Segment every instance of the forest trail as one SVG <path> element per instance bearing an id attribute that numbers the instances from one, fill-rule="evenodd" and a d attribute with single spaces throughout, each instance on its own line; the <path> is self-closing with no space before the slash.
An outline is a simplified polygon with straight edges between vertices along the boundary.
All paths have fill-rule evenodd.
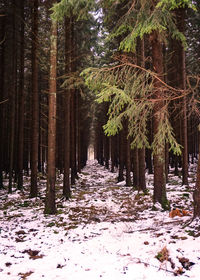
<path id="1" fill-rule="evenodd" d="M 147 186 L 148 192 L 145 196 L 144 192 L 139 192 L 132 187 L 128 187 L 125 185 L 125 181 L 117 183 L 117 173 L 112 173 L 103 166 L 99 165 L 96 161 L 89 161 L 81 174 L 76 186 L 76 190 L 73 190 L 72 201 L 76 201 L 77 204 L 75 208 L 71 207 L 72 217 L 78 216 L 79 222 L 81 216 L 82 222 L 96 222 L 132 222 L 132 223 L 136 222 L 142 225 L 137 230 L 144 230 L 148 229 L 142 226 L 146 223 L 144 221 L 148 219 L 150 223 L 148 230 L 157 231 L 164 223 L 169 224 L 169 228 L 174 223 L 183 223 L 179 220 L 168 220 L 169 212 L 163 212 L 163 222 L 157 220 L 157 211 L 152 210 L 153 202 L 152 196 L 153 192 L 153 175 L 147 175 Z M 189 189 L 185 186 L 182 187 L 180 178 L 174 178 L 171 174 L 171 181 L 167 186 L 169 200 L 173 196 L 174 192 L 181 193 L 180 197 L 175 195 L 172 202 L 172 208 L 186 209 L 186 211 L 192 211 L 191 199 L 192 189 Z M 161 208 L 157 204 L 158 212 Z M 179 189 L 176 187 L 180 184 Z"/>
<path id="2" fill-rule="evenodd" d="M 89 161 L 87 165 L 79 175 L 78 179 L 72 189 L 72 198 L 68 201 L 64 201 L 62 195 L 62 174 L 58 176 L 57 185 L 57 207 L 58 213 L 54 215 L 43 215 L 46 180 L 41 175 L 40 182 L 40 197 L 29 199 L 29 178 L 26 178 L 27 184 L 23 192 L 16 191 L 8 195 L 4 189 L 0 194 L 1 207 L 0 216 L 0 277 L 5 280 L 27 279 L 32 280 L 45 279 L 52 280 L 57 279 L 62 280 L 71 279 L 75 280 L 86 279 L 90 280 L 103 279 L 107 280 L 114 279 L 134 280 L 143 279 L 171 279 L 178 274 L 181 280 L 191 276 L 194 280 L 200 272 L 200 263 L 199 259 L 200 247 L 199 237 L 193 237 L 196 233 L 191 229 L 182 227 L 185 223 L 191 220 L 191 216 L 177 217 L 171 218 L 168 211 L 152 210 L 152 175 L 147 175 L 148 194 L 139 193 L 131 187 L 126 187 L 125 182 L 117 183 L 117 173 L 112 173 L 95 161 Z M 192 210 L 192 190 L 180 185 L 180 178 L 171 176 L 170 182 L 167 186 L 168 194 L 172 207 L 179 207 L 179 209 Z"/>

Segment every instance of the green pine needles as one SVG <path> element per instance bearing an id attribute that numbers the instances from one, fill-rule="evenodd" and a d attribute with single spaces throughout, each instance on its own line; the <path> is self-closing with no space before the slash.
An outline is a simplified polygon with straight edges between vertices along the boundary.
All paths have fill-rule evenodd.
<path id="1" fill-rule="evenodd" d="M 94 10 L 95 6 L 96 5 L 95 0 L 62 0 L 58 3 L 54 4 L 53 8 L 51 8 L 52 12 L 52 18 L 58 21 L 59 22 L 64 20 L 65 16 L 67 17 L 74 16 L 76 17 L 76 20 L 87 20 L 90 15 L 89 11 L 92 12 L 90 11 Z"/>
<path id="2" fill-rule="evenodd" d="M 120 36 L 124 38 L 121 42 L 119 49 L 123 50 L 127 52 L 135 52 L 136 46 L 137 38 L 143 38 L 145 34 L 150 35 L 154 31 L 159 32 L 160 40 L 166 43 L 168 38 L 171 37 L 175 39 L 180 40 L 185 48 L 187 47 L 186 39 L 184 35 L 177 28 L 175 16 L 173 10 L 180 8 L 190 8 L 196 11 L 196 8 L 192 0 L 162 0 L 158 1 L 155 5 L 155 1 L 147 0 L 135 0 L 131 5 L 127 13 L 122 16 L 109 36 L 110 41 L 111 40 Z"/>
<path id="3" fill-rule="evenodd" d="M 163 106 L 160 116 L 162 116 L 159 123 L 158 131 L 154 137 L 152 145 L 149 143 L 148 136 L 148 123 L 152 116 L 154 106 L 157 102 L 154 96 L 154 87 L 153 82 L 156 76 L 156 74 L 151 71 L 143 69 L 136 65 L 129 63 L 125 63 L 99 69 L 97 68 L 89 68 L 83 71 L 82 74 L 88 87 L 96 93 L 96 100 L 98 103 L 107 102 L 109 103 L 108 116 L 108 121 L 103 127 L 106 135 L 111 136 L 117 134 L 123 127 L 124 120 L 128 120 L 128 130 L 132 148 L 136 147 L 140 148 L 144 147 L 151 148 L 156 155 L 167 141 L 168 142 L 171 150 L 176 154 L 181 154 L 181 147 L 176 141 L 172 127 L 170 123 L 167 109 L 167 105 L 172 94 L 163 82 L 163 100 L 165 100 L 165 106 Z"/>
<path id="4" fill-rule="evenodd" d="M 187 7 L 192 9 L 196 11 L 196 8 L 192 0 L 160 0 L 157 5 L 156 7 L 158 8 L 162 8 L 163 12 L 165 10 L 173 10 L 179 8 L 187 8 Z"/>

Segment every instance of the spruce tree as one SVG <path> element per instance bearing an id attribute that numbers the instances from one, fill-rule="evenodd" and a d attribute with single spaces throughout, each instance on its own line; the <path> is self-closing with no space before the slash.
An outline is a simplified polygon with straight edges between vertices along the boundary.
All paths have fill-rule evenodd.
<path id="1" fill-rule="evenodd" d="M 129 135 L 133 138 L 132 147 L 136 147 L 141 148 L 145 147 L 150 148 L 147 136 L 147 121 L 149 117 L 153 116 L 153 141 L 151 145 L 154 156 L 154 202 L 159 202 L 163 208 L 168 208 L 168 203 L 166 198 L 165 183 L 165 143 L 167 140 L 170 149 L 179 154 L 181 152 L 180 147 L 176 140 L 169 120 L 168 105 L 170 98 L 174 93 L 174 89 L 165 83 L 163 77 L 163 44 L 167 44 L 166 36 L 174 38 L 181 41 L 184 47 L 186 46 L 185 36 L 177 27 L 173 11 L 175 9 L 187 7 L 193 8 L 193 1 L 161 1 L 139 1 L 132 3 L 132 1 L 119 1 L 125 5 L 129 5 L 128 11 L 121 17 L 109 36 L 110 40 L 121 37 L 119 48 L 123 53 L 119 57 L 121 64 L 117 62 L 113 62 L 111 66 L 99 69 L 86 69 L 83 74 L 86 78 L 86 82 L 88 86 L 97 92 L 97 102 L 110 101 L 109 114 L 109 119 L 104 128 L 107 135 L 114 135 L 122 129 L 124 119 L 128 118 L 129 122 Z M 148 36 L 151 46 L 152 66 L 151 70 L 137 65 L 127 53 L 132 53 L 136 51 L 136 43 L 138 37 L 142 38 Z M 113 14 L 113 8 L 117 4 L 113 1 L 104 1 L 108 13 L 107 18 Z"/>

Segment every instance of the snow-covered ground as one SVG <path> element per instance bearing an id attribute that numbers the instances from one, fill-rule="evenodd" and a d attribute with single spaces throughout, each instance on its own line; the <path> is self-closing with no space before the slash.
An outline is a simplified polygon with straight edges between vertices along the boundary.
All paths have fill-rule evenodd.
<path id="1" fill-rule="evenodd" d="M 159 279 L 200 279 L 200 238 L 197 231 L 190 225 L 185 225 L 192 220 L 192 193 L 195 177 L 193 173 L 190 174 L 190 187 L 181 186 L 181 178 L 170 175 L 167 187 L 168 195 L 172 208 L 186 211 L 183 217 L 170 217 L 169 211 L 162 212 L 160 209 L 152 210 L 152 175 L 147 177 L 149 192 L 146 196 L 130 187 L 126 187 L 124 182 L 117 184 L 117 174 L 108 172 L 105 168 L 100 166 L 94 161 L 90 161 L 80 175 L 76 185 L 72 190 L 72 199 L 68 201 L 62 201 L 62 176 L 58 179 L 57 192 L 57 205 L 58 213 L 53 216 L 43 214 L 44 200 L 45 180 L 41 178 L 39 183 L 40 197 L 32 199 L 28 198 L 28 185 L 23 193 L 16 191 L 9 196 L 5 190 L 0 192 L 0 280 L 16 280 L 20 279 L 37 280 L 43 279 L 54 280 L 77 280 L 85 279 L 89 280 L 104 279 L 110 280 Z"/>

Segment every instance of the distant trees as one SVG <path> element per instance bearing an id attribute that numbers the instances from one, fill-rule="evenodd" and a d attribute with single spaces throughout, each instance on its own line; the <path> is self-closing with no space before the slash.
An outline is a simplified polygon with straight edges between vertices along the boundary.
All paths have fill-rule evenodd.
<path id="1" fill-rule="evenodd" d="M 91 14 L 86 22 L 83 15 L 79 17 L 77 12 L 70 8 L 69 15 L 66 19 L 70 19 L 70 24 L 65 27 L 62 22 L 58 24 L 59 33 L 57 61 L 59 61 L 57 71 L 59 78 L 55 80 L 57 85 L 58 100 L 48 104 L 49 88 L 48 80 L 50 65 L 50 27 L 51 23 L 50 14 L 51 3 L 44 1 L 8 1 L 0 0 L 0 75 L 0 115 L 2 120 L 0 124 L 1 129 L 0 140 L 0 188 L 4 187 L 3 179 L 9 175 L 9 192 L 18 189 L 22 190 L 24 186 L 23 174 L 29 175 L 31 170 L 31 182 L 29 191 L 32 198 L 40 194 L 39 183 L 41 175 L 45 176 L 48 169 L 52 176 L 48 181 L 48 185 L 51 181 L 51 189 L 55 186 L 56 172 L 53 176 L 52 169 L 59 173 L 64 171 L 63 194 L 67 200 L 70 196 L 71 179 L 73 184 L 78 171 L 87 163 L 87 148 L 89 144 L 91 115 L 90 111 L 92 95 L 85 96 L 84 82 L 80 78 L 78 83 L 77 78 L 83 67 L 91 63 L 91 47 L 97 33 L 96 27 L 92 28 L 95 20 Z M 48 125 L 49 120 L 57 120 L 57 127 L 53 134 L 57 139 L 54 152 L 55 156 L 52 161 L 51 155 L 52 149 L 48 144 L 48 133 L 52 132 Z M 47 202 L 45 212 L 55 212 L 50 207 Z M 54 109 L 53 117 L 49 118 L 48 115 L 52 113 L 52 105 Z M 88 1 L 83 1 L 85 6 L 89 8 Z M 49 155 L 51 159 L 46 170 Z M 66 37 L 66 47 L 63 46 Z M 72 137 L 72 127 L 74 128 Z M 74 146 L 73 151 L 70 147 Z M 48 198 L 49 202 L 53 200 Z"/>

